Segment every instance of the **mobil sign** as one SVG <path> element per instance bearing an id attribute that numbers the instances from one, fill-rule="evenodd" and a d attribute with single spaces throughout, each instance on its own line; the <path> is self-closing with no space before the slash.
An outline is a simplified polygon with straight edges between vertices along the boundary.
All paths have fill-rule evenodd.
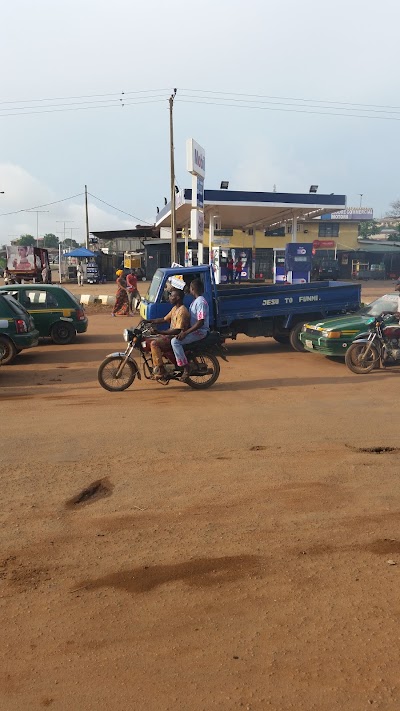
<path id="1" fill-rule="evenodd" d="M 187 139 L 186 146 L 187 168 L 188 172 L 201 178 L 205 178 L 205 151 L 195 140 L 191 138 Z"/>

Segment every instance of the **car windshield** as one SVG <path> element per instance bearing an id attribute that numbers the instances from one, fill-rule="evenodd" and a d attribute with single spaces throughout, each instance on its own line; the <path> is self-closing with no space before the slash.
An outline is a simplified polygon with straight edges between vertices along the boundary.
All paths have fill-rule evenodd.
<path id="1" fill-rule="evenodd" d="M 399 301 L 397 294 L 387 294 L 370 303 L 370 304 L 359 311 L 361 314 L 375 317 L 379 316 L 383 313 L 395 313 L 398 311 Z"/>
<path id="2" fill-rule="evenodd" d="M 145 298 L 148 302 L 153 303 L 155 302 L 163 276 L 163 271 L 157 270 L 153 277 L 152 281 L 149 288 Z"/>

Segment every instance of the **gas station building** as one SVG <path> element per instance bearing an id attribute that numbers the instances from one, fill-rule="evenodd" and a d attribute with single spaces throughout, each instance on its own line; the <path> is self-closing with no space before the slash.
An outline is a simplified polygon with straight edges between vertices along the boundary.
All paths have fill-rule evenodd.
<path id="1" fill-rule="evenodd" d="M 252 277 L 271 277 L 275 251 L 285 249 L 287 242 L 312 243 L 315 259 L 319 255 L 338 259 L 344 277 L 351 277 L 352 261 L 348 254 L 358 249 L 359 227 L 361 220 L 372 219 L 372 210 L 368 208 L 346 208 L 346 195 L 327 195 L 315 193 L 287 193 L 220 190 L 204 190 L 204 234 L 202 243 L 192 243 L 190 239 L 190 220 L 192 205 L 192 189 L 184 189 L 176 195 L 176 226 L 178 235 L 186 239 L 186 249 L 196 251 L 199 263 L 209 262 L 210 234 L 213 252 L 218 248 L 228 254 L 232 250 L 248 249 L 252 250 Z M 171 207 L 168 203 L 157 215 L 156 226 L 162 237 L 170 238 Z"/>

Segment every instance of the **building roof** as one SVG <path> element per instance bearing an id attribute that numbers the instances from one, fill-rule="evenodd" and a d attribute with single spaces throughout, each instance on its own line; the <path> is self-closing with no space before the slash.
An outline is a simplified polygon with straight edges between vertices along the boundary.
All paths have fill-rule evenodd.
<path id="1" fill-rule="evenodd" d="M 240 228 L 244 229 L 271 226 L 296 217 L 316 217 L 320 215 L 341 210 L 346 207 L 346 195 L 326 195 L 311 193 L 304 194 L 221 190 L 204 190 L 204 209 L 205 219 L 212 214 L 217 216 L 223 228 Z M 191 189 L 185 189 L 176 194 L 176 228 L 186 227 L 190 222 L 192 193 Z M 171 227 L 171 206 L 169 202 L 156 216 L 156 227 Z"/>

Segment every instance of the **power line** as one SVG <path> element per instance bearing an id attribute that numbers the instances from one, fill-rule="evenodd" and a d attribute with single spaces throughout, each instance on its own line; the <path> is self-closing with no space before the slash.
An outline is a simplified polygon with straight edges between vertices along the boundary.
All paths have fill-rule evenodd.
<path id="1" fill-rule="evenodd" d="M 179 103 L 189 103 L 201 105 L 211 105 L 223 107 L 227 107 L 247 109 L 264 110 L 269 111 L 292 112 L 296 113 L 317 114 L 327 116 L 356 117 L 354 118 L 394 121 L 400 121 L 400 119 L 393 116 L 373 116 L 357 114 L 352 114 L 350 113 L 346 114 L 329 111 L 317 111 L 302 109 L 296 109 L 292 108 L 288 109 L 282 108 L 275 108 L 271 106 L 252 106 L 240 104 L 219 103 L 211 101 L 191 100 L 187 100 L 184 98 L 178 98 Z"/>
<path id="2" fill-rule="evenodd" d="M 284 106 L 301 107 L 303 104 L 273 101 L 265 101 L 245 99 L 237 99 L 218 97 L 202 96 L 198 96 L 191 94 L 180 94 L 185 98 L 193 98 L 199 101 L 212 100 L 215 98 L 215 101 L 223 102 L 234 101 L 236 103 L 244 105 L 244 101 L 247 104 L 268 104 L 274 106 Z M 306 108 L 325 108 L 330 111 L 334 109 L 347 112 L 356 110 L 359 111 L 376 113 L 391 114 L 395 113 L 399 114 L 400 110 L 380 110 L 371 108 L 367 109 L 359 108 L 359 109 L 335 106 L 321 106 L 322 101 L 315 104 L 308 104 Z M 252 106 L 248 106 L 248 108 L 252 108 Z"/>
<path id="3" fill-rule="evenodd" d="M 72 111 L 80 111 L 107 108 L 122 108 L 126 106 L 143 104 L 158 103 L 166 101 L 166 99 L 148 99 L 150 100 L 127 101 L 123 103 L 111 104 L 106 104 L 98 106 L 86 106 L 69 108 L 53 109 L 47 109 L 45 108 L 38 110 L 13 113 L 0 114 L 0 118 L 12 116 L 22 116 L 36 114 L 63 112 Z"/>
<path id="4" fill-rule="evenodd" d="M 152 223 L 151 223 L 123 210 L 122 210 L 99 198 L 93 194 L 89 192 L 88 194 L 93 198 L 117 211 L 121 213 L 129 216 L 133 218 L 139 222 L 140 223 L 144 223 L 148 225 L 152 226 Z"/>
<path id="5" fill-rule="evenodd" d="M 5 216 L 16 214 L 23 212 L 36 210 L 36 209 L 61 203 L 84 195 L 84 193 L 80 193 L 75 195 L 55 201 L 49 203 L 43 204 L 28 208 L 24 208 L 19 210 L 14 211 L 0 214 L 0 217 Z"/>
<path id="6" fill-rule="evenodd" d="M 215 94 L 229 96 L 235 96 L 252 97 L 266 99 L 279 99 L 291 101 L 296 101 L 343 105 L 352 106 L 394 109 L 400 110 L 400 106 L 380 105 L 364 103 L 348 102 L 325 100 L 311 99 L 292 97 L 287 97 L 268 95 L 250 94 L 235 92 L 229 92 L 208 90 L 196 89 L 184 89 L 180 88 L 180 92 L 185 91 L 191 91 L 206 94 Z"/>
<path id="7" fill-rule="evenodd" d="M 29 103 L 35 102 L 58 101 L 65 101 L 77 99 L 94 98 L 102 98 L 110 96 L 126 96 L 132 94 L 140 94 L 164 92 L 168 92 L 170 90 L 167 88 L 165 89 L 153 89 L 129 91 L 127 92 L 121 91 L 112 93 L 100 94 L 92 94 L 75 96 L 63 97 L 57 97 L 45 98 L 22 100 L 13 100 L 1 101 L 0 105 L 6 104 Z"/>

